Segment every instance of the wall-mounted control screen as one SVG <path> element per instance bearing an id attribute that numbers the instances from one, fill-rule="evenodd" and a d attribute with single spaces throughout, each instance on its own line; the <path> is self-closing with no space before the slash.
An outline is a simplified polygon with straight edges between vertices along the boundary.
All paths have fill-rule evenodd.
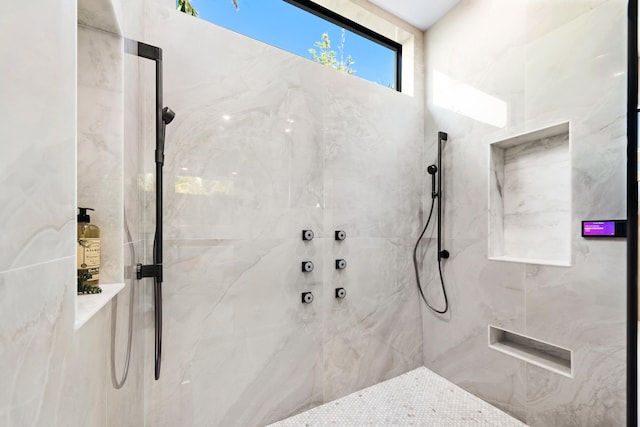
<path id="1" fill-rule="evenodd" d="M 582 221 L 582 237 L 627 237 L 627 220 L 602 220 L 600 221 Z"/>

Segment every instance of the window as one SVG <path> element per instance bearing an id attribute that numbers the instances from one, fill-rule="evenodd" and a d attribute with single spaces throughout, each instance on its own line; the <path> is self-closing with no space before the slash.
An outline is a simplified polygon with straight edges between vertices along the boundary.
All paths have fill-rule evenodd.
<path id="1" fill-rule="evenodd" d="M 401 59 L 402 45 L 309 0 L 177 0 L 177 9 L 237 32 L 296 54 L 399 91 L 401 90 Z"/>

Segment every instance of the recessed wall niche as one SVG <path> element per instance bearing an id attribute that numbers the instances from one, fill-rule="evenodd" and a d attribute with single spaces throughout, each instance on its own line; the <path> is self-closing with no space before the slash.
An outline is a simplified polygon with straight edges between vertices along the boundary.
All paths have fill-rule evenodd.
<path id="1" fill-rule="evenodd" d="M 78 21 L 77 48 L 77 206 L 96 209 L 90 214 L 92 223 L 101 228 L 100 294 L 76 295 L 75 329 L 79 329 L 124 288 L 123 219 L 123 177 L 124 165 L 123 142 L 124 138 L 123 105 L 123 41 L 117 12 L 121 8 L 116 0 L 79 0 L 77 4 Z"/>
<path id="2" fill-rule="evenodd" d="M 565 266 L 571 266 L 571 169 L 569 123 L 567 122 L 512 137 L 492 143 L 490 147 L 489 210 L 489 259 L 495 260 Z"/>

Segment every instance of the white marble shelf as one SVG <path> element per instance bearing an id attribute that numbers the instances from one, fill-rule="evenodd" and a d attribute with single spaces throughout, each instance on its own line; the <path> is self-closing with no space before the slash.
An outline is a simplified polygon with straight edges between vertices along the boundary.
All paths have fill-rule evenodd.
<path id="1" fill-rule="evenodd" d="M 94 294 L 76 295 L 76 308 L 74 328 L 76 330 L 80 329 L 84 324 L 121 291 L 125 287 L 125 283 L 117 283 L 113 284 L 99 284 L 103 291 L 98 294 Z"/>

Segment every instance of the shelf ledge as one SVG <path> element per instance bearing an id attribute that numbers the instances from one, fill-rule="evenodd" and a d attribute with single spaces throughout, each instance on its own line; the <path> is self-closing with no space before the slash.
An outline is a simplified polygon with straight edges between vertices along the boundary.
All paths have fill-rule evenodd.
<path id="1" fill-rule="evenodd" d="M 570 378 L 574 378 L 572 369 L 573 353 L 571 350 L 530 337 L 490 325 L 489 326 L 489 347 L 494 350 L 501 352 L 547 370 Z"/>
<path id="2" fill-rule="evenodd" d="M 568 267 L 572 267 L 571 262 L 560 261 L 556 260 L 545 259 L 531 258 L 522 257 L 506 256 L 489 256 L 487 260 L 496 261 L 510 262 L 543 265 L 555 266 Z"/>
<path id="3" fill-rule="evenodd" d="M 76 330 L 80 329 L 87 321 L 97 313 L 125 287 L 125 283 L 117 283 L 113 284 L 100 284 L 102 292 L 98 294 L 94 294 L 76 295 L 76 308 L 74 328 Z"/>

